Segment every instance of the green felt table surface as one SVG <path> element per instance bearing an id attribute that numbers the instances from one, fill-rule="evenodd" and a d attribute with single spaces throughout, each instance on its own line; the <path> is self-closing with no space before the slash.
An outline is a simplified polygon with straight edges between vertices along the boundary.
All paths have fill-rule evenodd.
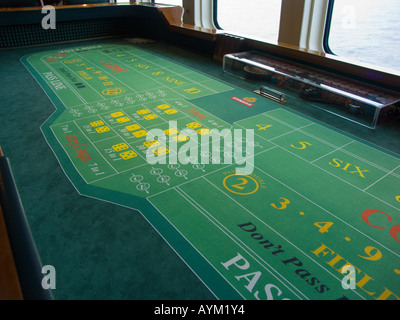
<path id="1" fill-rule="evenodd" d="M 144 218 L 130 209 L 94 199 L 80 196 L 65 176 L 55 157 L 43 137 L 40 127 L 54 111 L 54 106 L 34 79 L 20 61 L 22 57 L 33 53 L 51 49 L 71 48 L 70 44 L 65 44 L 0 51 L 2 59 L 1 75 L 4 79 L 4 85 L 1 90 L 2 95 L 0 112 L 2 121 L 0 139 L 3 152 L 10 160 L 25 212 L 43 265 L 51 264 L 57 269 L 57 279 L 56 290 L 52 290 L 55 299 L 215 299 L 214 295 L 210 292 Z M 99 43 L 90 40 L 87 44 Z M 77 45 L 86 44 L 79 41 Z"/>
<path id="2" fill-rule="evenodd" d="M 141 215 L 122 201 L 121 205 L 116 205 L 108 198 L 104 201 L 98 200 L 96 194 L 81 195 L 68 178 L 46 142 L 40 128 L 55 112 L 54 105 L 22 63 L 21 58 L 42 52 L 66 49 L 75 46 L 89 46 L 101 44 L 119 45 L 128 43 L 122 39 L 105 39 L 92 41 L 5 50 L 0 51 L 0 76 L 2 80 L 0 115 L 2 122 L 0 129 L 0 143 L 4 153 L 10 160 L 29 224 L 43 265 L 53 265 L 57 271 L 57 286 L 53 293 L 55 299 L 215 299 L 216 295 L 207 283 L 207 274 L 199 276 L 187 264 L 181 254 L 185 249 L 176 243 L 170 246 L 163 237 L 170 230 L 154 229 L 144 211 Z M 290 97 L 286 107 L 295 113 L 289 113 L 278 105 L 271 104 L 272 111 L 276 108 L 278 112 L 263 115 L 264 119 L 276 124 L 275 143 L 285 143 L 290 136 L 278 131 L 283 120 L 290 126 L 304 127 L 305 134 L 316 136 L 330 143 L 318 149 L 321 154 L 308 154 L 303 158 L 318 163 L 319 158 L 330 152 L 329 147 L 338 146 L 346 153 L 347 144 L 357 140 L 357 154 L 372 162 L 368 157 L 369 148 L 378 149 L 384 156 L 380 166 L 382 173 L 396 170 L 398 164 L 392 162 L 400 151 L 400 133 L 398 120 L 387 123 L 374 130 L 368 129 L 315 109 L 301 101 Z M 221 64 L 206 56 L 161 42 L 137 45 L 150 52 L 161 56 L 220 80 L 227 86 L 231 85 L 251 92 L 256 89 L 253 84 L 223 73 Z M 149 199 L 154 207 L 161 208 L 178 193 L 182 198 L 194 199 L 197 193 L 217 184 L 218 178 L 210 175 L 206 184 L 203 180 L 194 186 L 188 184 Z M 240 114 L 227 115 L 221 110 L 205 110 L 230 123 L 236 123 L 241 128 L 260 125 L 256 122 L 240 118 Z M 297 157 L 283 160 L 283 150 L 275 150 L 270 159 L 282 159 L 282 166 L 296 163 Z M 328 130 L 314 132 L 305 128 L 314 120 Z M 168 207 L 164 210 L 169 219 L 179 226 L 180 219 Z M 360 189 L 375 188 L 361 180 L 347 181 Z M 327 168 L 336 174 L 335 168 L 341 165 L 337 157 Z M 289 171 L 279 182 L 283 185 L 288 184 L 292 176 Z M 210 207 L 204 208 L 205 212 L 214 210 L 212 201 L 202 200 Z M 273 147 L 259 136 L 264 148 Z M 357 167 L 358 178 L 363 175 L 363 168 Z M 276 205 L 285 205 L 284 200 L 277 200 Z M 306 204 L 303 210 L 316 210 Z M 375 194 L 384 197 L 376 186 Z M 239 207 L 232 205 L 231 211 L 236 212 Z M 193 238 L 199 247 L 205 244 Z M 388 249 L 397 251 L 391 242 Z M 321 141 L 316 138 L 311 143 L 316 144 Z M 369 171 L 373 172 L 374 166 L 369 166 Z M 340 179 L 346 180 L 348 176 L 344 175 Z M 277 192 L 276 199 L 283 195 Z M 320 172 L 315 172 L 316 180 Z M 223 241 L 216 236 L 215 241 Z M 193 215 L 192 222 L 198 219 Z M 379 177 L 380 172 L 373 173 Z M 268 163 L 269 157 L 263 160 Z M 260 186 L 262 180 L 257 180 Z M 119 191 L 117 185 L 114 191 Z M 257 212 L 257 202 L 254 208 Z"/>

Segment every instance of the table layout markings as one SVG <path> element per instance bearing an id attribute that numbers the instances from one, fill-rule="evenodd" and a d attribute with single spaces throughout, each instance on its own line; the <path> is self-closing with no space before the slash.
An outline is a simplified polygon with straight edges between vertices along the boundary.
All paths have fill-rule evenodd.
<path id="1" fill-rule="evenodd" d="M 372 166 L 381 171 L 387 172 L 394 171 L 381 166 L 377 162 L 373 162 L 349 150 L 341 150 L 345 153 L 367 164 Z M 398 161 L 399 165 L 400 167 L 400 161 Z M 377 152 L 384 154 L 380 151 Z M 355 139 L 354 142 L 356 142 Z"/>
<path id="2" fill-rule="evenodd" d="M 110 126 L 110 128 L 116 135 L 118 137 L 123 140 L 125 144 L 126 144 L 136 151 L 137 151 L 130 143 L 126 141 L 126 139 L 119 134 L 113 127 L 114 126 Z M 143 160 L 147 160 L 141 155 L 141 152 L 137 152 L 137 153 Z M 97 115 L 104 121 L 106 121 L 101 115 Z M 112 137 L 111 137 L 103 140 L 103 141 L 108 139 L 112 139 Z M 123 126 L 123 124 L 120 125 Z M 122 110 L 121 108 L 120 110 Z M 98 142 L 97 140 L 96 142 Z"/>
<path id="3" fill-rule="evenodd" d="M 225 279 L 225 280 L 232 288 L 234 290 L 244 299 L 243 295 L 217 270 L 215 268 L 202 253 L 197 248 L 193 246 L 187 238 L 182 234 L 180 230 L 178 230 L 175 226 L 157 207 L 157 206 L 150 202 L 151 204 L 164 219 L 184 238 L 187 243 L 191 244 L 192 248 L 214 269 L 221 277 Z M 174 251 L 182 260 L 186 265 L 186 262 L 181 256 L 178 252 L 176 252 L 174 248 L 170 245 L 170 246 Z M 155 228 L 155 229 L 164 240 L 165 241 L 169 244 L 168 240 Z M 188 266 L 192 271 L 195 275 L 197 275 L 192 268 L 188 265 Z M 143 217 L 151 224 L 152 223 L 148 220 L 146 216 Z"/>
<path id="4" fill-rule="evenodd" d="M 130 66 L 124 63 L 127 66 L 131 69 L 134 70 L 147 77 L 162 84 L 164 84 L 159 81 L 154 79 L 147 75 L 143 72 L 141 70 L 137 70 Z M 194 83 L 192 84 L 197 84 L 201 85 L 202 82 L 196 81 L 194 81 L 187 77 L 183 76 L 181 75 L 183 74 L 179 74 L 179 75 L 188 80 L 188 84 Z M 172 71 L 171 70 L 160 65 L 156 63 L 153 64 L 156 65 L 160 67 L 161 69 L 170 71 L 173 75 L 174 74 L 176 73 Z M 210 87 L 206 86 L 204 87 L 209 90 L 214 94 L 219 93 L 219 92 Z M 187 74 L 194 72 L 188 68 L 189 67 L 179 65 L 173 62 L 170 63 L 172 63 L 182 67 L 189 70 L 187 73 Z M 186 97 L 182 95 L 174 89 L 170 89 L 172 90 L 183 97 L 183 98 L 187 98 Z M 149 60 L 140 56 L 139 57 L 144 60 L 149 61 Z M 205 82 L 209 81 L 207 80 L 203 81 Z M 182 73 L 185 74 L 186 74 L 186 73 Z"/>
<path id="5" fill-rule="evenodd" d="M 131 90 L 134 92 L 132 93 L 136 93 L 137 91 L 123 81 L 118 78 L 116 78 L 117 80 L 118 81 L 125 85 L 127 87 Z M 106 73 L 107 74 L 112 78 L 114 79 L 114 76 L 109 72 L 104 69 L 106 68 L 102 68 L 102 72 Z M 77 53 L 82 59 L 87 61 L 89 59 L 87 58 L 83 58 L 81 54 Z M 105 56 L 110 57 L 109 55 L 103 52 L 100 53 Z"/>
<path id="6" fill-rule="evenodd" d="M 104 97 L 94 88 L 93 87 L 90 83 L 81 77 L 80 76 L 80 81 L 81 81 L 87 85 L 87 86 L 91 88 L 94 93 L 99 96 L 104 100 L 107 99 Z M 71 71 L 73 73 L 77 73 L 71 69 L 66 63 L 65 65 L 62 65 Z M 87 104 L 90 103 L 85 100 L 86 101 L 85 104 Z M 85 58 L 80 57 L 83 59 Z M 96 102 L 98 101 L 97 99 Z"/>
<path id="7" fill-rule="evenodd" d="M 390 171 L 387 171 L 387 173 L 376 181 L 364 189 L 363 191 L 366 191 L 373 186 L 378 183 L 385 178 L 390 175 L 395 176 L 393 173 L 395 173 L 393 172 L 400 168 L 400 165 Z M 397 176 L 396 178 L 398 178 Z"/>
<path id="8" fill-rule="evenodd" d="M 166 85 L 165 85 L 161 82 L 151 77 L 140 71 L 129 65 L 126 65 L 126 67 L 144 76 L 148 78 L 152 81 L 156 82 L 162 86 L 164 88 L 166 88 Z M 175 93 L 179 95 L 184 99 L 185 97 L 184 95 L 178 92 L 177 93 L 174 89 L 168 88 L 170 89 L 175 92 Z"/>
<path id="9" fill-rule="evenodd" d="M 212 223 L 224 234 L 233 242 L 243 250 L 256 261 L 270 274 L 281 283 L 289 290 L 298 297 L 299 297 L 293 290 L 288 287 L 290 286 L 294 289 L 300 294 L 308 300 L 310 299 L 304 294 L 287 279 L 267 262 L 264 258 L 260 257 L 257 253 L 236 236 L 227 228 L 222 223 L 203 207 L 191 197 L 180 188 L 176 186 L 175 190 L 191 205 L 201 214 Z M 273 269 L 274 273 L 270 271 Z"/>
<path id="10" fill-rule="evenodd" d="M 137 49 L 127 48 L 121 52 L 126 52 L 133 55 L 136 55 L 136 53 L 134 52 L 138 51 L 141 53 L 147 53 L 145 54 L 152 56 L 150 57 L 155 57 L 163 59 L 166 59 L 161 57 L 160 57 L 157 55 L 146 51 L 142 49 Z M 158 63 L 154 63 L 153 61 L 148 59 L 144 57 L 139 55 L 140 58 L 147 61 L 148 62 L 172 73 L 176 73 L 174 71 L 170 69 L 165 67 Z M 188 71 L 184 73 L 180 73 L 182 76 L 182 74 L 191 73 L 192 71 L 187 67 L 182 65 L 182 67 L 186 68 Z M 173 64 L 177 64 L 175 62 L 168 60 L 169 61 Z"/>
<path id="11" fill-rule="evenodd" d="M 219 275 L 228 285 L 214 292 L 258 299 L 259 295 L 234 281 L 247 276 L 232 270 L 226 271 L 218 263 L 220 257 L 231 259 L 230 255 L 237 250 L 251 263 L 262 271 L 262 280 L 277 279 L 286 293 L 295 299 L 319 297 L 329 299 L 338 294 L 358 299 L 397 297 L 389 288 L 396 287 L 398 270 L 397 264 L 396 235 L 389 236 L 365 225 L 359 216 L 367 208 L 376 208 L 387 212 L 397 228 L 392 209 L 399 213 L 400 194 L 393 200 L 400 175 L 400 160 L 389 152 L 385 152 L 357 139 L 296 113 L 258 99 L 254 109 L 243 109 L 239 116 L 250 116 L 228 123 L 220 118 L 223 111 L 230 112 L 223 100 L 236 88 L 183 65 L 162 58 L 155 54 L 129 46 L 108 45 L 84 51 L 78 48 L 61 51 L 49 51 L 48 56 L 33 55 L 23 62 L 28 69 L 33 67 L 32 75 L 43 80 L 38 82 L 54 101 L 58 110 L 42 126 L 42 131 L 60 164 L 77 191 L 82 186 L 84 193 L 99 199 L 108 197 L 102 190 L 110 190 L 125 206 L 132 200 L 142 214 L 192 270 L 197 270 L 199 279 L 212 275 L 216 281 Z M 163 147 L 178 151 L 183 143 L 174 148 L 169 144 L 175 132 L 189 128 L 196 131 L 199 127 L 209 129 L 197 132 L 197 150 L 208 147 L 209 161 L 201 166 L 189 165 L 185 167 L 160 163 L 148 164 L 146 154 L 152 144 L 141 133 L 133 137 L 130 133 L 138 127 L 146 132 L 158 128 L 167 134 L 165 141 L 156 137 Z M 221 148 L 221 135 L 216 145 L 208 134 L 214 130 L 247 130 L 252 128 L 254 132 L 253 150 L 251 156 L 247 150 L 244 160 L 253 159 L 254 173 L 248 175 L 248 189 L 237 193 L 231 190 L 242 182 L 232 174 L 242 163 L 225 162 L 222 153 L 234 150 Z M 263 254 L 262 249 L 256 247 L 236 225 L 243 223 L 242 218 L 252 222 L 271 244 L 300 259 L 311 276 L 299 275 L 294 267 L 280 269 L 280 256 Z M 314 249 L 320 242 L 339 257 L 360 267 L 359 277 L 371 275 L 373 295 L 361 286 L 347 293 L 341 290 L 342 275 L 335 259 L 322 257 L 322 247 Z M 318 236 L 303 242 L 298 227 L 311 232 L 315 221 L 326 221 L 336 225 L 327 236 L 322 222 L 315 223 Z M 214 230 L 213 239 L 220 241 L 226 252 L 215 250 L 200 236 L 208 230 Z M 220 116 L 213 115 L 210 104 L 216 93 L 227 93 L 218 97 L 222 101 Z M 99 62 L 110 59 L 119 69 L 127 68 L 132 73 L 115 74 Z M 118 92 L 92 93 L 95 87 L 113 83 L 119 85 Z M 52 73 L 66 86 L 59 92 L 49 77 Z M 173 115 L 157 109 L 158 104 L 164 104 L 175 109 Z M 346 196 L 361 200 L 350 206 L 339 200 Z M 288 197 L 287 210 L 277 211 L 282 204 L 280 196 Z M 177 207 L 173 203 L 163 206 L 171 195 L 176 195 Z M 325 190 L 327 197 L 320 197 L 319 187 L 329 189 L 332 184 L 335 190 Z M 153 116 L 146 118 L 138 112 L 147 108 Z M 68 145 L 83 144 L 83 148 L 67 147 L 63 136 L 67 135 Z M 103 121 L 110 131 L 101 135 L 106 128 L 94 130 Z M 209 202 L 208 191 L 221 203 Z M 65 52 L 73 64 L 64 66 L 64 61 Z M 210 158 L 214 151 L 219 160 L 217 166 Z M 124 113 L 125 118 L 118 118 L 110 112 Z M 189 217 L 203 225 L 190 225 Z M 206 268 L 202 271 L 193 263 L 199 263 Z M 82 89 L 74 86 L 75 82 L 82 82 Z M 240 148 L 250 141 L 241 139 Z M 382 215 L 376 214 L 372 218 L 385 219 Z M 156 71 L 163 73 L 159 77 L 153 76 Z M 314 285 L 315 278 L 322 287 Z M 96 187 L 87 190 L 86 184 Z M 299 226 L 287 223 L 297 221 Z M 195 107 L 201 116 L 192 111 Z M 314 182 L 307 177 L 320 179 Z M 217 289 L 214 283 L 208 288 Z M 296 211 L 299 215 L 289 216 Z"/>
<path id="12" fill-rule="evenodd" d="M 290 190 L 298 195 L 302 198 L 319 208 L 325 212 L 329 215 L 343 223 L 365 237 L 379 245 L 384 248 L 391 253 L 400 258 L 400 253 L 397 253 L 392 250 L 366 234 L 352 225 L 331 212 L 315 202 L 302 194 L 301 193 L 280 181 L 279 179 L 274 177 L 262 169 L 258 167 L 254 167 L 256 168 L 263 173 L 273 179 L 277 182 L 281 184 L 286 188 Z M 359 189 L 361 192 L 363 191 Z"/>
<path id="13" fill-rule="evenodd" d="M 63 79 L 63 83 L 67 85 L 72 92 L 74 92 L 77 97 L 85 104 L 89 103 L 77 92 L 75 88 L 73 88 L 67 80 L 56 71 L 55 70 L 49 63 L 44 60 L 41 61 L 54 73 L 61 79 Z M 49 86 L 56 96 L 58 97 L 57 93 L 53 90 L 55 89 L 50 86 Z M 67 107 L 64 102 L 65 101 L 61 101 L 65 108 L 67 109 Z"/>
<path id="14" fill-rule="evenodd" d="M 206 178 L 203 179 L 205 180 L 213 186 L 227 197 L 229 198 L 235 203 L 247 212 L 257 220 L 263 225 L 269 229 L 274 233 L 285 241 L 291 246 L 300 252 L 315 264 L 319 266 L 320 268 L 324 270 L 339 282 L 343 281 L 335 275 L 318 262 L 311 257 L 305 252 L 302 250 L 296 245 L 289 240 L 283 235 L 268 224 L 256 215 L 249 210 L 243 205 L 241 203 L 234 199 L 223 190 L 221 189 L 209 180 Z M 358 292 L 354 292 L 363 299 L 365 299 L 365 298 L 361 296 Z"/>
<path id="15" fill-rule="evenodd" d="M 175 186 L 176 187 L 180 187 L 186 184 L 190 183 L 207 176 L 223 170 L 228 168 L 232 166 L 232 164 L 226 164 L 225 166 L 212 170 L 213 166 L 213 164 L 208 164 L 206 168 L 211 170 L 208 172 L 206 172 L 202 175 L 180 183 Z M 146 198 L 149 199 L 172 189 L 174 188 L 169 188 L 167 189 L 151 195 Z M 273 146 L 265 150 L 260 151 L 259 153 L 254 155 L 254 156 L 267 152 L 276 148 L 277 148 L 277 146 Z"/>
<path id="16" fill-rule="evenodd" d="M 202 82 L 202 81 L 198 82 L 200 81 L 192 82 L 194 81 L 189 78 L 184 76 L 186 74 L 194 73 L 193 72 L 193 70 L 189 69 L 189 67 L 183 65 L 179 65 L 180 66 L 187 69 L 188 71 L 184 73 L 182 73 L 178 74 L 189 81 L 189 83 L 195 83 L 201 84 Z M 146 58 L 144 58 L 140 56 L 140 58 L 148 62 L 149 63 L 157 66 L 172 73 L 173 74 L 175 74 L 176 73 L 172 70 L 161 65 L 157 63 L 154 63 L 150 60 Z M 218 93 L 218 92 L 209 87 L 206 87 L 215 94 Z M 155 56 L 157 56 L 156 55 L 149 53 L 150 55 Z M 204 80 L 203 82 L 206 82 L 210 80 Z M 126 52 L 130 52 L 128 48 Z M 170 61 L 172 63 L 178 65 L 174 62 Z M 146 51 L 142 50 L 140 50 L 144 52 Z"/>
<path id="17" fill-rule="evenodd" d="M 123 173 L 127 173 L 127 172 L 136 170 L 137 169 L 148 165 L 147 163 L 143 163 L 133 167 L 123 170 L 117 171 L 116 173 L 108 175 L 108 176 L 100 178 L 96 180 L 94 180 L 87 184 L 94 184 L 100 181 L 114 177 Z"/>
<path id="18" fill-rule="evenodd" d="M 99 155 L 106 161 L 114 171 L 118 173 L 118 170 L 112 166 L 102 154 L 99 150 L 95 145 L 80 127 L 76 122 L 75 120 L 73 121 L 77 127 L 81 132 L 88 140 L 96 150 Z M 77 170 L 78 172 L 80 171 L 78 170 Z M 84 179 L 85 181 L 87 180 L 85 179 Z"/>
<path id="19" fill-rule="evenodd" d="M 338 151 L 340 151 L 345 147 L 354 143 L 356 141 L 350 141 L 350 142 L 346 144 L 339 147 L 337 147 L 331 151 L 323 155 L 322 156 L 311 161 L 309 161 L 310 164 L 314 164 L 315 166 L 320 167 L 317 165 L 315 165 L 315 161 L 316 162 L 328 156 L 329 155 Z"/>
<path id="20" fill-rule="evenodd" d="M 316 140 L 330 147 L 334 148 L 338 148 L 339 146 L 334 144 L 306 131 L 300 131 L 304 134 L 307 135 Z M 275 110 L 265 112 L 265 113 L 262 114 L 265 115 L 287 126 L 291 127 L 292 125 L 271 115 L 271 113 L 275 112 L 278 110 L 285 110 L 280 108 Z M 309 120 L 312 126 L 321 127 L 321 125 L 315 122 Z M 350 139 L 350 138 L 335 131 L 331 130 L 335 135 L 340 135 L 348 139 Z M 296 115 L 296 116 L 300 117 L 297 115 Z"/>
<path id="21" fill-rule="evenodd" d="M 325 157 L 330 154 L 335 152 L 355 142 L 355 140 L 351 140 L 350 142 L 346 144 L 341 146 L 342 147 L 335 146 L 337 149 L 333 150 L 327 154 L 323 155 L 319 158 L 312 161 L 311 162 L 290 151 L 283 148 L 279 146 L 281 149 L 286 151 L 313 165 L 335 177 L 344 182 L 361 191 L 366 191 L 361 188 L 355 185 L 350 182 L 343 179 L 334 174 L 319 166 L 313 163 Z M 333 148 L 334 145 L 323 139 L 321 139 L 309 133 L 301 130 L 308 126 L 306 126 L 302 128 L 298 128 L 300 132 L 305 134 Z M 361 160 L 365 160 L 365 159 L 356 155 L 350 151 L 346 150 L 342 150 L 343 152 L 346 151 L 346 153 L 352 156 L 357 157 Z M 279 137 L 270 138 L 272 139 L 267 139 L 255 133 L 260 138 L 275 144 L 272 140 L 273 140 Z M 400 212 L 399 208 L 394 207 L 385 201 L 381 199 L 377 198 L 382 202 L 394 208 Z M 388 170 L 381 167 L 377 165 L 375 165 L 376 168 L 382 171 L 388 172 Z M 278 119 L 275 119 L 279 122 L 289 127 L 294 127 Z M 374 166 L 374 163 L 367 161 L 363 161 L 373 166 Z M 248 120 L 247 119 L 245 119 L 239 121 Z M 269 117 L 273 118 L 270 114 Z M 246 128 L 240 125 L 242 128 Z M 269 112 L 276 111 L 274 110 Z M 393 170 L 392 171 L 396 170 L 397 168 Z M 287 134 L 292 132 L 288 132 Z M 384 175 L 387 176 L 388 174 Z M 264 115 L 267 113 L 263 114 Z M 366 188 L 367 189 L 370 187 Z"/>
<path id="22" fill-rule="evenodd" d="M 290 134 L 297 132 L 301 132 L 301 130 L 312 125 L 313 124 L 308 124 L 298 128 L 290 128 L 293 130 L 284 133 L 280 135 L 274 137 L 270 139 L 267 139 L 259 135 L 258 136 L 263 139 L 270 142 L 274 143 L 273 140 L 277 139 Z M 246 128 L 242 126 L 242 128 L 243 128 L 245 129 Z"/>

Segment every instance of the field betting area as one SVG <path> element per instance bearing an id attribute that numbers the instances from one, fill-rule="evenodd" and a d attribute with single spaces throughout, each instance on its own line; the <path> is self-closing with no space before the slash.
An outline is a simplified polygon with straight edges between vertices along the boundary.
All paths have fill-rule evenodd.
<path id="1" fill-rule="evenodd" d="M 41 130 L 68 178 L 80 194 L 136 209 L 144 216 L 218 299 L 312 299 L 400 299 L 400 160 L 398 155 L 384 151 L 294 113 L 276 103 L 134 46 L 105 44 L 87 47 L 76 47 L 66 50 L 36 53 L 21 60 L 42 87 L 55 106 L 57 111 L 43 124 Z M 161 141 L 146 141 L 148 130 L 162 129 L 168 138 L 181 146 L 190 139 L 180 132 L 186 127 L 195 130 L 200 138 L 216 129 L 254 129 L 254 141 L 248 141 L 243 133 L 242 145 L 254 151 L 254 171 L 247 175 L 237 175 L 235 170 L 245 165 L 214 160 L 213 145 L 208 144 L 208 164 L 186 158 L 189 163 L 149 164 L 145 156 L 149 150 L 157 155 L 171 152 Z M 233 142 L 230 150 L 219 147 L 221 158 L 238 146 Z M 177 127 L 170 127 L 171 120 Z"/>

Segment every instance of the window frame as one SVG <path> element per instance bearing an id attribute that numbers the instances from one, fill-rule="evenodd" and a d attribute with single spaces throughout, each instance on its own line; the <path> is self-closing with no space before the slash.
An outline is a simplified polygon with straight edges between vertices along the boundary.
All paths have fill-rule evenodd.
<path id="1" fill-rule="evenodd" d="M 223 30 L 219 24 L 218 19 L 218 0 L 210 0 L 213 1 L 213 22 L 217 30 Z"/>
<path id="2" fill-rule="evenodd" d="M 317 51 L 321 53 L 332 53 L 328 45 L 325 49 L 325 39 L 329 39 L 330 22 L 331 22 L 334 0 L 310 0 L 303 0 L 296 4 L 300 10 L 295 10 L 289 0 L 282 0 L 281 5 L 281 21 L 278 30 L 278 39 L 274 42 L 275 44 L 284 43 L 312 51 Z M 218 30 L 225 30 L 219 25 L 218 18 L 218 0 L 213 0 L 213 16 L 214 24 Z M 295 25 L 292 25 L 286 20 L 295 21 Z M 298 35 L 292 30 L 300 30 Z M 282 12 L 286 10 L 287 11 L 283 16 Z M 226 32 L 231 33 L 229 29 Z M 242 37 L 242 34 L 237 35 Z M 328 27 L 328 33 L 326 31 Z"/>
<path id="3" fill-rule="evenodd" d="M 242 41 L 239 46 L 243 50 L 249 51 L 254 50 L 280 56 L 284 58 L 317 67 L 321 67 L 331 72 L 337 73 L 341 75 L 396 91 L 400 89 L 400 73 L 377 67 L 372 68 L 370 65 L 335 55 L 329 47 L 329 37 L 334 5 L 334 0 L 326 0 L 325 20 L 323 24 L 325 26 L 321 36 L 320 51 L 300 47 L 299 45 L 276 42 L 267 42 L 245 37 L 240 37 Z M 212 8 L 213 12 L 209 14 L 213 20 L 215 30 L 201 28 L 201 26 L 193 25 L 193 29 L 191 34 L 199 38 L 204 38 L 206 33 L 212 41 L 216 41 L 216 49 L 213 56 L 216 60 L 221 59 L 221 54 L 224 46 L 223 41 L 224 35 L 230 31 L 228 29 L 225 33 L 218 23 L 218 0 L 212 0 L 213 4 Z M 180 31 L 187 34 L 188 30 L 186 26 Z M 191 0 L 195 2 L 200 0 Z"/>
<path id="4" fill-rule="evenodd" d="M 331 49 L 329 43 L 329 39 L 331 28 L 333 13 L 335 2 L 335 0 L 329 0 L 327 12 L 325 27 L 323 41 L 323 47 L 325 52 L 329 54 L 335 55 L 335 54 Z"/>

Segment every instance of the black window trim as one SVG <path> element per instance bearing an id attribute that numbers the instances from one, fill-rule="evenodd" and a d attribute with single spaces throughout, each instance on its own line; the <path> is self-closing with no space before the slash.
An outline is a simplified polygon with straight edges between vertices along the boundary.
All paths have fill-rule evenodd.
<path id="1" fill-rule="evenodd" d="M 333 51 L 331 49 L 329 45 L 329 39 L 331 28 L 332 19 L 335 1 L 336 0 L 329 0 L 328 4 L 326 20 L 325 25 L 323 40 L 323 48 L 326 53 L 329 54 L 335 55 Z"/>
<path id="2" fill-rule="evenodd" d="M 216 29 L 221 30 L 222 30 L 222 29 L 218 22 L 218 0 L 213 0 L 213 22 L 216 28 Z"/>

